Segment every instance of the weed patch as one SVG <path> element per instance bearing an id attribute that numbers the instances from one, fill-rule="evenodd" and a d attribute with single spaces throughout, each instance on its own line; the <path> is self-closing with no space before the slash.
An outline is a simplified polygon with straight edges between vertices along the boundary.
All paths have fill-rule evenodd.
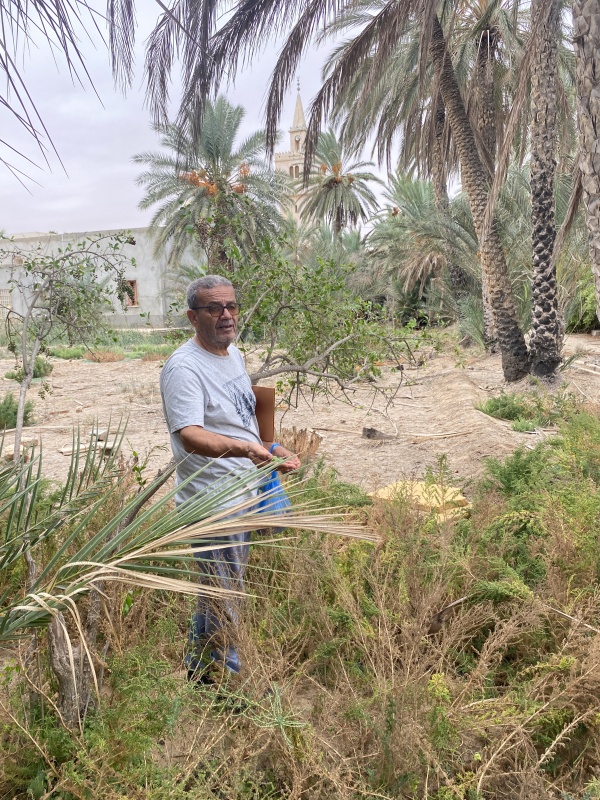
<path id="1" fill-rule="evenodd" d="M 564 392 L 560 392 L 556 395 L 547 395 L 534 392 L 527 394 L 508 394 L 503 392 L 501 395 L 491 398 L 475 407 L 482 412 L 496 418 L 511 421 L 513 430 L 523 432 L 532 431 L 537 428 L 555 425 L 560 421 L 571 417 L 579 405 L 574 396 Z"/>
<path id="2" fill-rule="evenodd" d="M 287 800 L 291 797 L 331 800 L 451 798 L 595 797 L 600 749 L 600 559 L 596 540 L 600 515 L 600 419 L 582 408 L 562 417 L 557 435 L 501 461 L 492 459 L 474 493 L 471 518 L 445 522 L 412 508 L 408 497 L 400 495 L 389 501 L 372 500 L 355 487 L 342 483 L 320 460 L 304 482 L 304 500 L 343 507 L 378 531 L 382 543 L 342 542 L 304 531 L 284 543 L 255 536 L 238 636 L 244 668 L 237 688 L 192 687 L 185 681 L 184 650 L 194 600 L 111 587 L 116 611 L 104 633 L 111 636 L 105 690 L 99 710 L 89 716 L 84 733 L 66 733 L 47 706 L 45 720 L 31 719 L 26 723 L 39 748 L 10 720 L 4 725 L 4 762 L 0 788 L 5 797 L 142 797 L 152 800 Z M 443 457 L 424 478 L 451 488 L 453 480 Z M 13 714 L 23 708 L 13 675 Z"/>

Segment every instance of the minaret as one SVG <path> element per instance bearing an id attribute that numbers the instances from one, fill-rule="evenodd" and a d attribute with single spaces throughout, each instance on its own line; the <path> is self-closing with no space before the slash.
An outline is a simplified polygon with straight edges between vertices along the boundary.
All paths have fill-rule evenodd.
<path id="1" fill-rule="evenodd" d="M 297 87 L 297 97 L 292 125 L 289 131 L 290 140 L 289 151 L 274 153 L 274 159 L 275 169 L 285 173 L 295 180 L 301 178 L 303 173 L 304 150 L 307 128 L 300 92 L 300 83 L 298 78 Z M 298 202 L 301 192 L 292 196 L 293 204 L 293 215 L 298 220 Z"/>

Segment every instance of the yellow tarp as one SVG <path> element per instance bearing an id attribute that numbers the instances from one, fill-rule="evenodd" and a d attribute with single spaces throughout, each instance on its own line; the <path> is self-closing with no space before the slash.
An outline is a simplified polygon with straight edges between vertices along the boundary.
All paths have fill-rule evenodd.
<path id="1" fill-rule="evenodd" d="M 438 484 L 427 483 L 423 481 L 398 481 L 371 493 L 370 496 L 385 499 L 405 498 L 413 507 L 426 512 L 434 512 L 441 521 L 455 517 L 469 516 L 470 503 L 457 488 Z"/>

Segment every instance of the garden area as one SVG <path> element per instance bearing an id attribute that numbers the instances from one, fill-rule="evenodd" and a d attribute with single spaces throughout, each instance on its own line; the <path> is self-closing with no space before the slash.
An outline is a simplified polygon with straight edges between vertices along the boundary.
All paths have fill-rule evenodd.
<path id="1" fill-rule="evenodd" d="M 500 378 L 499 357 L 456 346 L 455 333 L 424 334 L 418 360 L 380 365 L 377 381 L 356 382 L 354 392 L 281 394 L 276 420 L 284 441 L 304 447 L 300 486 L 286 483 L 297 507 L 338 505 L 358 541 L 300 529 L 255 538 L 240 636 L 245 669 L 236 686 L 200 687 L 186 682 L 183 658 L 193 597 L 101 579 L 103 613 L 95 619 L 93 593 L 80 595 L 74 620 L 63 605 L 77 669 L 86 661 L 78 642 L 83 629 L 90 637 L 100 694 L 90 684 L 81 723 L 66 719 L 60 702 L 64 677 L 44 648 L 29 665 L 31 639 L 7 641 L 11 625 L 30 627 L 35 613 L 10 602 L 25 580 L 24 562 L 5 544 L 2 588 L 4 603 L 0 717 L 3 727 L 0 796 L 30 798 L 211 798 L 524 797 L 591 798 L 599 796 L 597 720 L 600 667 L 594 645 L 600 631 L 597 536 L 600 507 L 600 344 L 595 336 L 575 335 L 566 338 L 567 368 L 551 386 L 529 378 L 510 386 Z M 91 577 L 68 565 L 84 557 L 95 564 L 94 548 L 110 563 L 112 529 L 126 558 L 170 511 L 170 478 L 124 537 L 113 520 L 149 487 L 170 456 L 158 390 L 158 376 L 168 343 L 161 332 L 115 332 L 117 341 L 81 358 L 50 348 L 45 375 L 34 379 L 29 395 L 34 407 L 23 435 L 41 443 L 44 482 L 31 493 L 29 535 L 55 594 L 86 585 Z M 89 457 L 90 434 L 113 428 L 114 449 L 104 453 L 100 475 Z M 15 469 L 7 461 L 0 474 L 2 507 L 14 506 Z M 415 502 L 411 487 L 422 480 L 437 498 L 430 508 Z M 458 516 L 438 514 L 459 489 L 469 504 Z M 9 352 L 1 362 L 7 392 L 17 388 Z M 18 539 L 20 507 L 7 518 L 7 545 Z M 402 480 L 386 501 L 370 495 L 374 490 Z M 160 555 L 137 567 L 155 573 Z M 73 477 L 73 444 L 81 457 Z M 362 429 L 375 430 L 381 438 L 366 438 Z"/>
<path id="2" fill-rule="evenodd" d="M 600 128 L 600 0 L 574 0 L 570 11 L 557 0 L 451 2 L 174 2 L 162 8 L 145 43 L 144 89 L 157 150 L 129 149 L 155 263 L 138 264 L 132 231 L 26 237 L 0 233 L 0 800 L 590 800 L 600 797 L 600 172 L 597 132 Z M 223 358 L 234 339 L 253 385 L 275 387 L 275 438 L 302 461 L 297 473 L 281 476 L 291 504 L 282 514 L 259 508 L 252 492 L 272 471 L 258 442 L 256 469 L 240 469 L 176 506 L 175 470 L 159 392 L 160 375 L 173 351 L 192 335 L 193 322 L 198 346 Z M 1 0 L 4 89 L 0 107 L 46 164 L 56 150 L 25 82 L 29 53 L 40 45 L 85 86 L 87 33 L 106 24 L 113 78 L 124 91 L 134 82 L 136 16 L 131 0 L 113 3 L 90 23 L 76 5 L 44 0 L 32 7 Z M 189 624 L 200 598 L 217 617 L 217 650 L 232 636 L 241 657 L 242 671 L 187 669 Z M 202 553 L 224 532 L 253 535 L 243 594 L 217 581 L 198 581 Z M 226 96 L 237 74 L 272 44 L 276 59 L 266 92 L 264 124 Z M 323 55 L 319 86 L 305 117 L 299 87 L 288 149 L 279 150 L 282 107 L 303 61 Z M 232 280 L 217 303 L 186 290 L 190 281 L 214 273 Z M 19 182 L 36 159 L 2 139 L 0 161 Z M 140 328 L 123 330 L 114 323 L 131 307 Z M 187 453 L 224 456 L 195 444 Z M 230 440 L 225 453 L 251 453 Z"/>

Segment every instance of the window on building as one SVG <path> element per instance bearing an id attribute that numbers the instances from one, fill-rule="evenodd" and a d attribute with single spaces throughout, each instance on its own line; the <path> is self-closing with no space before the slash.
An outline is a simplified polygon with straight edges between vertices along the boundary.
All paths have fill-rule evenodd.
<path id="1" fill-rule="evenodd" d="M 6 289 L 0 289 L 0 312 L 8 310 L 12 310 L 12 303 L 10 290 Z"/>
<path id="2" fill-rule="evenodd" d="M 300 174 L 300 169 L 298 165 L 296 165 L 294 169 L 295 169 L 295 178 L 299 178 Z"/>
<path id="3" fill-rule="evenodd" d="M 291 166 L 289 168 L 289 173 L 292 178 L 294 177 L 294 168 L 295 167 Z"/>
<path id="4" fill-rule="evenodd" d="M 138 300 L 137 280 L 124 280 L 124 285 L 126 301 L 126 305 L 129 307 L 135 307 L 139 305 Z"/>

